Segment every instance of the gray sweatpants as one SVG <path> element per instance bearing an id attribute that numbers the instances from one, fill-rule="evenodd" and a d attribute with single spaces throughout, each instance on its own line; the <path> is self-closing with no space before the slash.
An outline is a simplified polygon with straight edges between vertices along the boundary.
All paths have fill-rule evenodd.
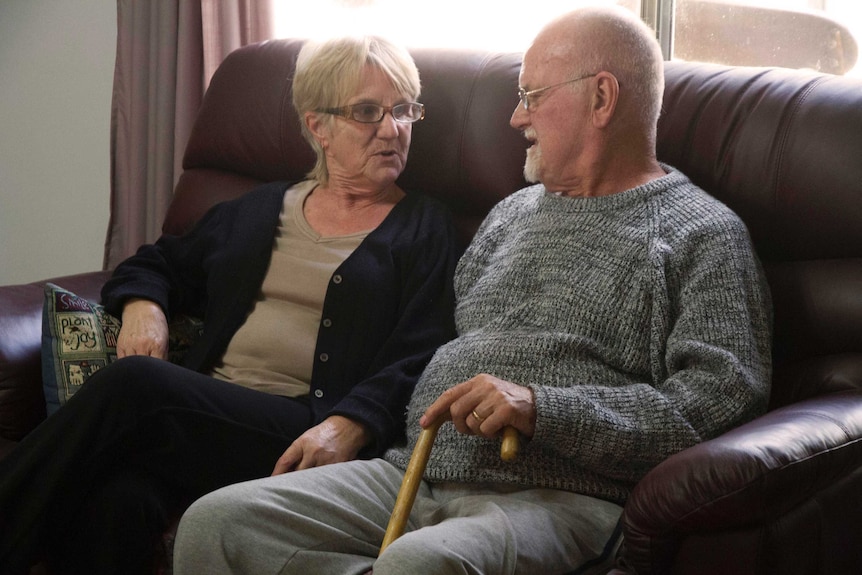
<path id="1" fill-rule="evenodd" d="M 381 556 L 377 556 L 404 472 L 381 459 L 324 466 L 230 486 L 203 497 L 186 512 L 179 526 L 174 553 L 174 575 L 233 574 L 361 575 L 373 568 L 375 575 L 435 574 L 543 574 L 566 573 L 583 565 L 583 573 L 606 572 L 618 543 L 615 528 L 622 509 L 615 504 L 565 491 L 545 489 L 517 489 L 510 486 L 445 483 L 437 484 L 422 483 L 404 535 L 392 543 Z"/>

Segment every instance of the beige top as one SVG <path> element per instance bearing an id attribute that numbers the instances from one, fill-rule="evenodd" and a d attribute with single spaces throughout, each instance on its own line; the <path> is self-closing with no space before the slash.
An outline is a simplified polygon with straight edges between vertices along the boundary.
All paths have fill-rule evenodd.
<path id="1" fill-rule="evenodd" d="M 233 337 L 221 361 L 213 370 L 213 376 L 240 385 L 277 395 L 296 397 L 309 392 L 315 346 L 328 282 L 336 269 L 356 248 L 367 235 L 368 231 L 342 236 L 322 237 L 310 227 L 303 214 L 303 203 L 318 183 L 306 181 L 295 185 L 285 193 L 283 207 L 275 237 L 271 263 L 263 282 L 260 295 L 247 319 Z"/>

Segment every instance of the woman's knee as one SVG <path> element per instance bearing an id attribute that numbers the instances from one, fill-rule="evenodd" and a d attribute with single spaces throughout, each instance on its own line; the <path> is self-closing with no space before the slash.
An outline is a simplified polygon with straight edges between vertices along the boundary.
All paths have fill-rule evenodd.
<path id="1" fill-rule="evenodd" d="M 116 381 L 134 381 L 151 379 L 155 375 L 160 374 L 167 369 L 178 367 L 163 360 L 147 356 L 137 356 L 128 356 L 115 361 L 95 372 L 87 381 L 85 385 L 103 380 Z"/>
<path id="2" fill-rule="evenodd" d="M 130 356 L 118 360 L 101 369 L 92 375 L 75 395 L 85 397 L 92 401 L 101 398 L 115 404 L 119 402 L 129 402 L 139 405 L 152 402 L 161 403 L 180 392 L 179 383 L 186 374 L 197 375 L 192 372 L 163 360 L 145 356 Z"/>

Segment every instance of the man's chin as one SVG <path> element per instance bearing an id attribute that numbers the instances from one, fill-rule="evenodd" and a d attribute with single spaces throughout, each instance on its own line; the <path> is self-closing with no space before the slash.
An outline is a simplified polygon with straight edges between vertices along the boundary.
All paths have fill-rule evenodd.
<path id="1" fill-rule="evenodd" d="M 536 144 L 527 149 L 527 151 L 525 164 L 523 173 L 525 180 L 529 183 L 536 183 L 540 182 L 540 169 L 541 151 Z"/>
<path id="2" fill-rule="evenodd" d="M 528 161 L 525 165 L 523 173 L 525 180 L 529 183 L 534 184 L 540 181 L 539 171 L 538 166 L 534 163 Z"/>

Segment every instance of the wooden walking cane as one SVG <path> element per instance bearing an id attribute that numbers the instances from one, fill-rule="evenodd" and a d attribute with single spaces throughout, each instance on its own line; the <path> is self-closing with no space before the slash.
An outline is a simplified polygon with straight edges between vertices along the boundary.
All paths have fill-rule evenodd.
<path id="1" fill-rule="evenodd" d="M 431 450 L 439 428 L 448 418 L 441 417 L 427 427 L 421 430 L 404 475 L 379 553 L 383 550 L 403 533 L 420 485 Z M 519 445 L 518 431 L 513 427 L 507 425 L 504 429 L 501 450 L 501 458 L 505 461 L 511 461 L 516 457 Z"/>

